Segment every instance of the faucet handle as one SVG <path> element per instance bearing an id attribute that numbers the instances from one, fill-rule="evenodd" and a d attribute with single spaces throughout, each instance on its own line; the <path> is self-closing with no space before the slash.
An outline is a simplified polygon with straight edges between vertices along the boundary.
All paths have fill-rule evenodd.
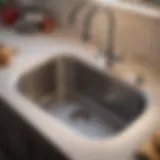
<path id="1" fill-rule="evenodd" d="M 138 89 L 139 88 L 143 85 L 144 81 L 144 75 L 140 74 L 138 74 L 135 79 L 135 85 Z"/>
<path id="2" fill-rule="evenodd" d="M 112 53 L 107 55 L 105 56 L 107 56 L 106 59 L 107 63 L 106 61 L 108 67 L 111 68 L 113 67 L 116 62 L 122 62 L 124 60 L 124 56 L 116 54 L 117 53 Z"/>
<path id="3" fill-rule="evenodd" d="M 125 57 L 125 54 L 121 54 L 113 53 L 110 55 L 114 56 L 113 59 L 118 62 L 120 62 L 124 61 Z"/>
<path id="4" fill-rule="evenodd" d="M 121 62 L 125 59 L 124 56 L 125 55 L 116 55 L 115 59 L 116 61 Z"/>

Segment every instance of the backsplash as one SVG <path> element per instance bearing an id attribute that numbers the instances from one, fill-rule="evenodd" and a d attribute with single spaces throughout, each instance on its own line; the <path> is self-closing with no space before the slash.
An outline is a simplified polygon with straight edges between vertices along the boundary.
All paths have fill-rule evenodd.
<path id="1" fill-rule="evenodd" d="M 135 11 L 127 9 L 120 9 L 117 7 L 111 7 L 115 15 L 116 22 L 115 31 L 115 51 L 120 54 L 130 54 L 141 55 L 141 57 L 145 57 L 149 59 L 150 62 L 159 65 L 160 58 L 160 15 L 158 16 L 154 16 L 156 17 L 150 15 L 139 13 L 135 9 Z M 108 18 L 106 13 L 103 8 L 99 6 L 100 9 L 94 15 L 93 20 L 92 18 L 91 37 L 91 41 L 101 47 L 106 48 L 108 36 L 107 34 L 108 26 Z M 88 4 L 83 7 L 78 13 L 77 18 L 75 23 L 72 27 L 80 33 L 80 35 L 83 35 L 84 29 L 84 21 L 87 14 L 91 8 L 95 5 Z M 158 11 L 157 14 L 158 15 Z"/>
<path id="2" fill-rule="evenodd" d="M 116 22 L 115 31 L 115 38 L 114 42 L 115 46 L 115 51 L 120 54 L 139 54 L 143 57 L 144 56 L 149 58 L 150 60 L 159 65 L 160 55 L 160 16 L 155 17 L 139 13 L 138 11 L 131 9 L 123 9 L 118 7 L 114 7 L 110 6 L 112 7 L 108 7 L 112 9 L 115 15 Z M 85 29 L 84 25 L 86 17 L 91 9 L 94 7 L 94 3 L 89 2 L 85 2 L 85 5 L 81 5 L 82 1 L 74 0 L 48 0 L 46 3 L 46 0 L 33 0 L 35 4 L 46 8 L 52 12 L 55 16 L 59 18 L 61 25 L 74 31 L 78 34 L 82 36 L 84 33 Z M 92 24 L 90 30 L 90 42 L 97 45 L 101 48 L 107 48 L 107 41 L 108 37 L 107 33 L 108 27 L 108 17 L 106 13 L 107 7 L 104 9 L 99 4 L 98 9 L 91 21 Z M 81 6 L 79 10 L 78 8 L 77 15 L 70 17 L 72 13 L 75 14 L 72 10 L 79 6 Z M 70 24 L 70 18 L 74 20 L 74 24 Z M 143 7 L 142 10 L 143 12 Z"/>
<path id="3" fill-rule="evenodd" d="M 160 50 L 160 19 L 142 15 L 125 11 L 119 10 L 115 10 L 116 17 L 117 21 L 117 25 L 116 42 L 115 41 L 117 50 L 121 52 L 125 52 L 133 54 L 141 54 L 150 58 L 154 60 L 160 59 L 160 54 L 159 56 Z"/>

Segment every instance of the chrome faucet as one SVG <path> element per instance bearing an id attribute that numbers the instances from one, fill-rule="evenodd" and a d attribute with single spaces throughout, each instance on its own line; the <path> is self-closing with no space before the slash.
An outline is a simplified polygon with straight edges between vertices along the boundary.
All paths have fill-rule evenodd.
<path id="1" fill-rule="evenodd" d="M 104 9 L 103 11 L 105 12 L 108 17 L 109 25 L 107 35 L 107 42 L 106 46 L 107 46 L 104 50 L 103 47 L 99 47 L 99 52 L 96 56 L 97 56 L 101 55 L 99 53 L 104 53 L 105 67 L 107 67 L 107 69 L 113 67 L 113 66 L 116 61 L 120 61 L 124 60 L 124 56 L 126 55 L 121 56 L 116 54 L 114 51 L 115 45 L 114 47 L 115 41 L 115 28 L 116 26 L 115 21 L 116 23 L 115 17 L 113 13 L 110 9 Z M 95 5 L 93 5 L 88 12 L 85 18 L 84 19 L 84 25 L 83 23 L 84 28 L 82 34 L 82 39 L 87 42 L 91 40 L 91 33 L 90 33 L 92 25 L 92 21 L 94 17 L 94 16 L 100 9 L 102 12 L 102 8 L 99 7 Z M 84 0 L 82 0 L 74 6 L 70 13 L 68 18 L 68 22 L 70 25 L 74 25 L 76 22 L 76 18 L 77 16 L 81 11 L 88 3 Z M 138 88 L 139 88 L 143 85 L 144 81 L 144 77 L 143 74 L 138 74 L 135 79 L 134 82 L 135 86 Z"/>
<path id="2" fill-rule="evenodd" d="M 107 46 L 106 44 L 107 48 L 105 50 L 104 48 L 104 53 L 105 63 L 106 67 L 110 67 L 109 68 L 113 66 L 114 62 L 117 61 L 121 60 L 121 57 L 117 55 L 116 54 L 114 51 L 114 46 L 115 30 L 115 20 L 116 22 L 114 15 L 111 10 L 107 9 L 109 10 L 104 10 L 104 12 L 106 12 L 108 16 L 109 20 L 109 28 L 107 36 Z M 91 39 L 91 35 L 90 30 L 91 32 L 92 23 L 91 23 L 94 16 L 99 10 L 100 9 L 96 6 L 93 6 L 89 11 L 84 20 L 84 27 L 82 38 L 85 41 L 89 41 Z"/>

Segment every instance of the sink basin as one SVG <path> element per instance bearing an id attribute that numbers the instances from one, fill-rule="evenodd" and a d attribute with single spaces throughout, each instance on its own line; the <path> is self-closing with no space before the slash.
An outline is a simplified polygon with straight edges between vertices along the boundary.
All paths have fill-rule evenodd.
<path id="1" fill-rule="evenodd" d="M 35 67 L 27 72 L 22 74 L 18 82 L 18 88 L 19 92 L 29 100 L 37 104 L 43 111 L 48 113 L 48 115 L 55 117 L 62 123 L 70 128 L 70 129 L 75 130 L 76 133 L 91 139 L 99 139 L 114 135 L 120 132 L 127 127 L 144 111 L 145 107 L 145 99 L 141 93 L 135 88 L 117 79 L 95 69 L 91 67 L 84 62 L 73 57 L 67 56 L 61 56 L 51 59 L 46 62 Z"/>

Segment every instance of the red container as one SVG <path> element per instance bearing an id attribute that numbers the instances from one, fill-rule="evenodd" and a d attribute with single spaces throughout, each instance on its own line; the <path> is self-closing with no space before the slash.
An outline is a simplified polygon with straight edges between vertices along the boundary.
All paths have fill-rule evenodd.
<path id="1" fill-rule="evenodd" d="M 45 17 L 42 22 L 42 27 L 44 32 L 52 32 L 55 27 L 55 24 L 52 18 L 48 17 Z"/>
<path id="2" fill-rule="evenodd" d="M 11 25 L 15 23 L 19 17 L 20 13 L 19 15 L 19 11 L 16 7 L 10 6 L 6 6 L 4 7 L 3 7 L 1 11 L 1 15 L 2 23 L 6 24 L 7 25 Z"/>

